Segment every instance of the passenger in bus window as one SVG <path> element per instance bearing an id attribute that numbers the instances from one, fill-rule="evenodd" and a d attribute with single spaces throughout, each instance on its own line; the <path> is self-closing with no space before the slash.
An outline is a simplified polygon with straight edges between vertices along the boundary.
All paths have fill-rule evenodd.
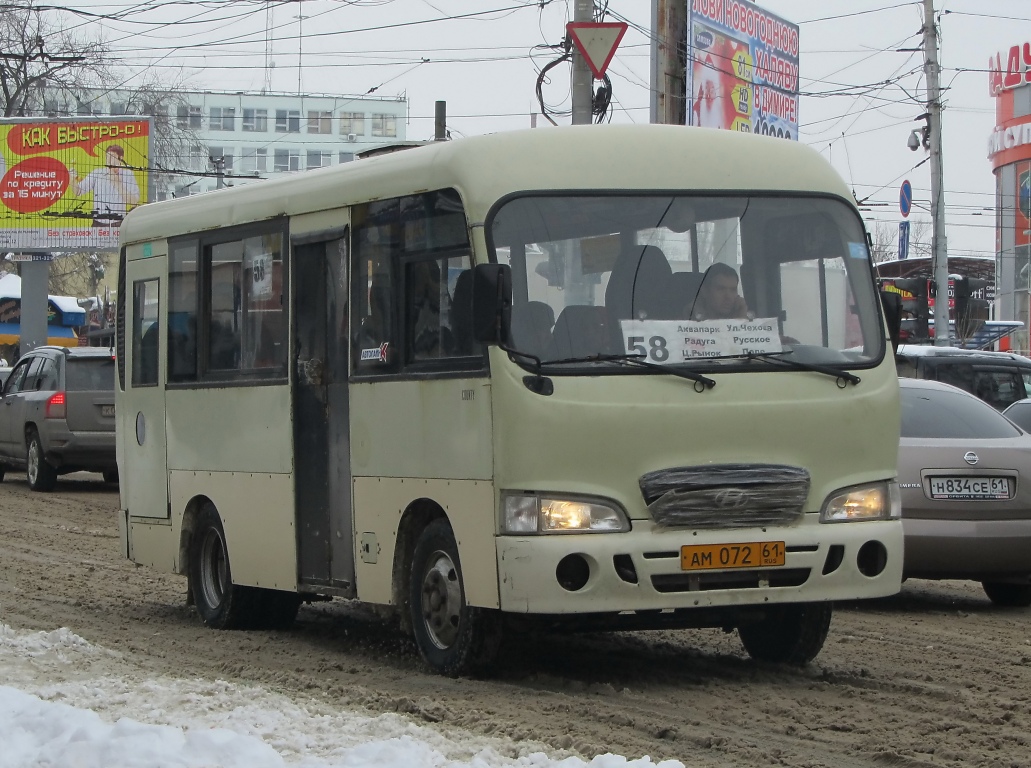
<path id="1" fill-rule="evenodd" d="M 739 281 L 737 272 L 726 263 L 716 262 L 710 266 L 706 272 L 690 311 L 690 317 L 694 320 L 737 319 L 751 319 L 752 316 L 743 297 L 738 293 Z"/>
<path id="2" fill-rule="evenodd" d="M 411 264 L 409 268 L 409 337 L 410 338 L 412 359 L 433 359 L 441 356 L 440 268 L 435 261 L 425 261 Z"/>

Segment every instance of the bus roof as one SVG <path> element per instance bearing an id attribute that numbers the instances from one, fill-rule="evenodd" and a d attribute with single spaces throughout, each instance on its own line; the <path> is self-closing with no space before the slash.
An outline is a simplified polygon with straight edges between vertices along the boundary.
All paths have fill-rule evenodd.
<path id="1" fill-rule="evenodd" d="M 716 190 L 821 192 L 852 200 L 849 190 L 830 164 L 817 152 L 797 142 L 729 131 L 664 125 L 595 125 L 513 131 L 436 143 L 289 176 L 142 206 L 129 213 L 121 228 L 121 245 L 144 242 L 234 225 L 337 208 L 348 205 L 450 187 L 461 193 L 470 224 L 482 223 L 491 205 L 506 194 L 527 190 Z"/>

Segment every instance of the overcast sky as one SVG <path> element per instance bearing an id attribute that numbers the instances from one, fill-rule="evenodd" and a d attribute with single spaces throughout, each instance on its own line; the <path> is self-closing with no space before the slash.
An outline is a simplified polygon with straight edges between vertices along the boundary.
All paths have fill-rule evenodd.
<path id="1" fill-rule="evenodd" d="M 98 23 L 129 73 L 151 72 L 209 90 L 261 90 L 268 83 L 274 91 L 405 97 L 409 103 L 408 139 L 428 139 L 433 137 L 434 101 L 447 101 L 448 126 L 453 137 L 528 127 L 536 104 L 537 71 L 558 56 L 553 47 L 561 42 L 573 0 L 305 0 L 301 1 L 223 0 L 67 0 L 70 7 L 123 16 L 120 20 L 89 21 L 92 32 Z M 828 157 L 865 205 L 871 230 L 875 221 L 897 228 L 899 184 L 908 177 L 915 188 L 914 218 L 926 217 L 930 174 L 925 151 L 911 152 L 905 144 L 925 99 L 922 60 L 921 46 L 922 3 L 916 0 L 765 0 L 761 6 L 800 26 L 800 139 Z M 1024 0 L 934 0 L 941 17 L 940 57 L 947 109 L 944 120 L 944 169 L 950 254 L 994 255 L 994 180 L 987 157 L 987 141 L 994 125 L 994 100 L 988 94 L 986 67 L 990 55 L 1031 38 L 1031 3 Z M 608 0 L 609 20 L 625 19 L 632 24 L 609 68 L 614 94 L 613 122 L 649 122 L 651 0 Z M 560 64 L 543 90 L 549 107 L 569 109 L 569 69 Z"/>

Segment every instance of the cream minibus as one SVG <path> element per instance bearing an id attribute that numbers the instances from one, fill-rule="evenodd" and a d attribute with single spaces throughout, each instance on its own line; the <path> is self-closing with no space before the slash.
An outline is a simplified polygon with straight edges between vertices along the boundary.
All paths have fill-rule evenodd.
<path id="1" fill-rule="evenodd" d="M 205 624 L 215 628 L 286 627 L 303 601 L 345 598 L 393 609 L 430 667 L 446 675 L 484 673 L 502 657 L 505 637 L 542 627 L 574 630 L 720 627 L 737 630 L 746 652 L 758 660 L 802 664 L 816 657 L 827 635 L 833 602 L 891 595 L 901 588 L 902 533 L 895 476 L 899 413 L 896 373 L 862 222 L 847 187 L 819 154 L 797 143 L 725 131 L 666 126 L 589 126 L 504 133 L 430 144 L 298 175 L 139 207 L 123 221 L 119 278 L 117 421 L 121 533 L 130 560 L 188 577 L 188 594 Z"/>

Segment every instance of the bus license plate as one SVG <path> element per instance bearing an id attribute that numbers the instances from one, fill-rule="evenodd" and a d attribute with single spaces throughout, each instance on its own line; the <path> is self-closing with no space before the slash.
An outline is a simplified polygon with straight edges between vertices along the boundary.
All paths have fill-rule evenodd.
<path id="1" fill-rule="evenodd" d="M 931 498 L 938 499 L 1006 500 L 1012 497 L 1009 479 L 1005 477 L 983 477 L 963 476 L 947 477 L 929 477 Z"/>
<path id="2" fill-rule="evenodd" d="M 727 544 L 695 545 L 686 545 L 681 547 L 681 570 L 705 570 L 712 569 L 780 567 L 785 565 L 785 543 L 781 541 L 770 541 Z"/>
<path id="3" fill-rule="evenodd" d="M 115 405 L 101 405 L 101 416 L 109 416 L 113 417 L 115 414 Z"/>

